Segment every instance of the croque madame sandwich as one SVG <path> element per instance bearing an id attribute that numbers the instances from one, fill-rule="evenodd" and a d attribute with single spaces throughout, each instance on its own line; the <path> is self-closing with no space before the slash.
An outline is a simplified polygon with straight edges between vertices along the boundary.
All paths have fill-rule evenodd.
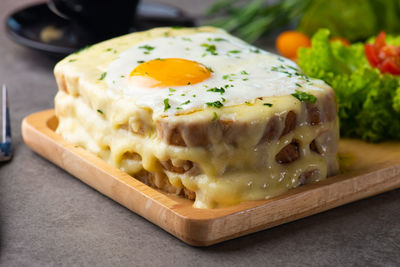
<path id="1" fill-rule="evenodd" d="M 194 208 L 213 208 L 231 205 L 244 201 L 266 199 L 303 184 L 321 180 L 338 172 L 337 152 L 338 140 L 338 124 L 334 91 L 322 81 L 306 77 L 294 62 L 254 47 L 218 29 L 210 27 L 184 29 L 162 28 L 127 35 L 103 42 L 67 57 L 56 65 L 55 74 L 59 89 L 55 102 L 56 115 L 59 121 L 57 132 L 70 142 L 84 148 L 150 186 L 194 200 Z"/>

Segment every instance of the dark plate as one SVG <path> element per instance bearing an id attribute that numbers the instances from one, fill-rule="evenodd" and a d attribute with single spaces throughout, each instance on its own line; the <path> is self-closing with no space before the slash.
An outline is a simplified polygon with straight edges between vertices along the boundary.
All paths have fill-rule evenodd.
<path id="1" fill-rule="evenodd" d="M 41 3 L 23 8 L 12 13 L 6 19 L 6 31 L 10 39 L 21 45 L 58 57 L 65 56 L 86 46 L 102 40 L 95 36 L 89 32 L 70 21 L 57 16 L 51 12 L 46 3 Z M 152 3 L 140 3 L 138 7 L 136 16 L 132 25 L 130 32 L 140 31 L 156 27 L 167 26 L 195 26 L 194 19 L 188 17 L 179 9 L 169 5 Z"/>

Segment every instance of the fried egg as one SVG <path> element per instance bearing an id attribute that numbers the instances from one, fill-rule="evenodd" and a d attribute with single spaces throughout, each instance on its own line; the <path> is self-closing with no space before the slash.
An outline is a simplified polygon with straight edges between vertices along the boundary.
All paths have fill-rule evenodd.
<path id="1" fill-rule="evenodd" d="M 131 47 L 122 53 L 108 66 L 106 80 L 110 96 L 115 98 L 122 95 L 131 96 L 136 105 L 151 108 L 155 114 L 170 115 L 189 112 L 198 109 L 236 105 L 251 102 L 258 98 L 293 94 L 298 90 L 304 91 L 321 90 L 316 84 L 324 82 L 317 80 L 312 80 L 304 75 L 294 62 L 279 56 L 257 48 L 223 32 L 211 33 L 199 32 L 185 36 L 170 37 L 166 36 L 139 43 Z"/>

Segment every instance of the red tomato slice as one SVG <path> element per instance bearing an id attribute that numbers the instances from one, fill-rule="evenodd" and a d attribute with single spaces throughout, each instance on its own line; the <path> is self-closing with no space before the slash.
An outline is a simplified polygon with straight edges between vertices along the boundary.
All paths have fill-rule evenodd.
<path id="1" fill-rule="evenodd" d="M 389 73 L 393 75 L 400 75 L 400 46 L 398 47 L 391 45 L 387 45 L 385 40 L 386 36 L 385 32 L 381 32 L 377 37 L 374 44 L 365 44 L 364 49 L 365 55 L 371 66 L 375 68 L 379 68 L 382 73 Z"/>
<path id="2" fill-rule="evenodd" d="M 378 67 L 378 66 L 380 62 L 379 58 L 377 54 L 373 45 L 369 44 L 365 44 L 364 51 L 365 49 L 365 54 L 372 67 Z"/>
<path id="3" fill-rule="evenodd" d="M 377 37 L 374 43 L 374 46 L 377 51 L 378 51 L 384 47 L 385 45 L 386 47 L 386 40 L 385 42 L 386 36 L 385 32 L 382 31 Z"/>
<path id="4" fill-rule="evenodd" d="M 386 58 L 379 68 L 382 73 L 389 73 L 395 75 L 400 75 L 400 65 L 398 65 L 390 58 Z"/>

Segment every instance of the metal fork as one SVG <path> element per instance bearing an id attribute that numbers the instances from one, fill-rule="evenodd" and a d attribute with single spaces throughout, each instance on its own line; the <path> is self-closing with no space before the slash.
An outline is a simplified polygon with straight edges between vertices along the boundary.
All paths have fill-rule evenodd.
<path id="1" fill-rule="evenodd" d="M 12 155 L 12 144 L 11 133 L 10 120 L 8 103 L 7 94 L 7 89 L 5 85 L 3 84 L 1 92 L 1 100 L 0 104 L 1 112 L 0 123 L 1 121 L 0 142 L 0 161 L 6 161 L 11 159 Z"/>

